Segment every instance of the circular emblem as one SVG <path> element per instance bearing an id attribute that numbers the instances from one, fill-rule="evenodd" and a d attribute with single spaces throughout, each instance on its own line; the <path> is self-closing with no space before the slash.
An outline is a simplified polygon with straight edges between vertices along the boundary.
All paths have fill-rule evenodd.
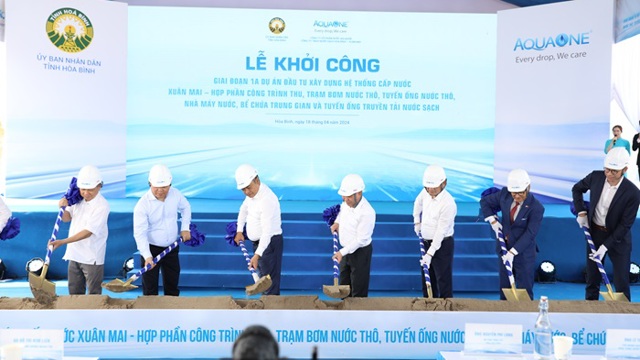
<path id="1" fill-rule="evenodd" d="M 563 47 L 568 44 L 569 40 L 569 36 L 566 34 L 562 33 L 557 36 L 555 40 L 557 45 L 561 47 Z"/>
<path id="2" fill-rule="evenodd" d="M 278 17 L 274 17 L 276 18 L 271 19 L 269 23 L 269 28 L 272 33 L 278 35 L 285 31 L 285 21 Z"/>
<path id="3" fill-rule="evenodd" d="M 94 35 L 94 31 L 91 22 L 87 16 L 78 10 L 71 8 L 60 8 L 52 13 L 49 17 L 46 24 L 46 29 L 47 35 L 54 46 L 65 52 L 72 53 L 77 53 L 87 48 L 90 44 Z"/>

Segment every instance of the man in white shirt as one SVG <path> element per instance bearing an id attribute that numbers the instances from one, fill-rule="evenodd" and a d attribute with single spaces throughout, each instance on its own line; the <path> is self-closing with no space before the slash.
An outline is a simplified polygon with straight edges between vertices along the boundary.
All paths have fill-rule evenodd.
<path id="1" fill-rule="evenodd" d="M 452 269 L 454 246 L 454 226 L 457 207 L 453 198 L 445 188 L 447 184 L 446 174 L 443 168 L 437 165 L 429 165 L 425 171 L 423 177 L 423 188 L 415 200 L 413 209 L 414 229 L 417 235 L 421 237 L 427 253 L 422 258 L 420 262 L 428 267 L 434 298 L 453 298 L 452 277 Z M 422 280 L 423 296 L 428 297 L 426 283 Z M 422 279 L 424 279 L 424 270 L 421 266 Z"/>
<path id="2" fill-rule="evenodd" d="M 363 195 L 365 185 L 362 178 L 356 174 L 349 174 L 343 178 L 338 194 L 342 196 L 343 202 L 340 207 L 340 211 L 334 223 L 330 228 L 331 232 L 338 232 L 341 249 L 332 256 L 340 263 L 340 285 L 350 285 L 350 297 L 368 297 L 372 252 L 372 236 L 375 225 L 376 215 L 375 211 Z"/>
<path id="3" fill-rule="evenodd" d="M 257 170 L 252 165 L 244 164 L 237 168 L 235 175 L 237 186 L 246 196 L 239 210 L 237 221 L 237 232 L 234 239 L 236 243 L 245 240 L 243 233 L 245 225 L 248 238 L 252 241 L 254 254 L 250 261 L 250 267 L 256 270 L 260 276 L 270 275 L 272 282 L 271 287 L 265 291 L 263 295 L 279 295 L 283 250 L 283 240 L 281 224 L 281 214 L 279 200 L 270 188 L 260 181 Z"/>
<path id="4" fill-rule="evenodd" d="M 602 278 L 594 258 L 596 257 L 604 264 L 605 254 L 610 257 L 614 272 L 614 283 L 616 291 L 623 293 L 631 302 L 629 282 L 630 257 L 632 248 L 631 229 L 635 221 L 640 203 L 640 189 L 624 176 L 628 168 L 629 154 L 624 148 L 614 147 L 607 153 L 604 163 L 604 171 L 600 170 L 594 171 L 575 184 L 572 189 L 573 204 L 578 214 L 577 221 L 580 226 L 589 228 L 592 239 L 597 250 L 595 254 L 591 254 L 590 246 L 587 246 L 586 283 L 585 300 L 598 300 Z M 583 198 L 583 194 L 590 190 L 590 206 L 587 210 Z"/>
<path id="5" fill-rule="evenodd" d="M 82 168 L 79 172 L 77 178 L 77 185 L 83 200 L 69 207 L 68 202 L 64 196 L 59 202 L 58 206 L 64 209 L 62 221 L 67 222 L 71 221 L 68 238 L 56 240 L 49 243 L 54 250 L 63 245 L 68 244 L 63 259 L 68 261 L 68 287 L 70 295 L 84 295 L 88 289 L 88 294 L 102 294 L 101 284 L 104 276 L 104 264 L 108 231 L 107 221 L 110 210 L 109 204 L 100 193 L 103 183 L 101 174 L 97 168 L 89 165 Z"/>
<path id="6" fill-rule="evenodd" d="M 180 236 L 184 242 L 190 240 L 191 207 L 187 200 L 180 191 L 172 186 L 172 174 L 166 166 L 159 164 L 151 168 L 148 179 L 150 188 L 139 200 L 134 209 L 134 236 L 138 250 L 140 253 L 145 266 L 153 263 L 153 258 L 159 254 L 176 240 L 178 236 L 178 212 L 181 216 Z M 158 295 L 159 272 L 162 271 L 164 295 L 173 296 L 180 296 L 179 285 L 180 270 L 179 251 L 178 246 L 158 262 L 156 266 L 142 275 L 143 295 Z"/>

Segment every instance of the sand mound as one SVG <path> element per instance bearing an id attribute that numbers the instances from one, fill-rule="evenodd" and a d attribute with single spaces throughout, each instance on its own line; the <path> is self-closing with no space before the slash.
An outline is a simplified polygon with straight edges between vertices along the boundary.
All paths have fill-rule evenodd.
<path id="1" fill-rule="evenodd" d="M 324 301 L 315 296 L 263 296 L 258 299 L 234 299 L 230 296 L 208 297 L 143 296 L 136 299 L 115 299 L 105 295 L 74 295 L 56 297 L 52 303 L 40 303 L 32 298 L 0 298 L 0 309 L 5 310 L 62 309 L 238 309 L 263 309 L 268 310 L 281 309 L 304 310 L 363 310 L 396 311 L 472 311 L 495 312 L 537 312 L 538 301 L 525 301 L 515 302 L 469 299 L 381 298 L 348 298 L 344 300 Z M 550 312 L 577 313 L 640 313 L 640 303 L 594 301 L 556 301 L 550 300 Z"/>

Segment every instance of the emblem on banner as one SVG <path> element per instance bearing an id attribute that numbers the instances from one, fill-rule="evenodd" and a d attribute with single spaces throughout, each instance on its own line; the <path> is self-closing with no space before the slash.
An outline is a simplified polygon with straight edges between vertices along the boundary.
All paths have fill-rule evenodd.
<path id="1" fill-rule="evenodd" d="M 82 51 L 88 47 L 92 41 L 94 36 L 94 30 L 91 22 L 87 16 L 79 10 L 71 8 L 60 8 L 52 13 L 49 17 L 46 24 L 46 29 L 47 35 L 54 46 L 63 51 L 70 53 L 77 53 Z"/>
<path id="2" fill-rule="evenodd" d="M 278 17 L 274 17 L 276 18 L 271 19 L 269 23 L 269 28 L 272 33 L 278 35 L 285 31 L 285 21 Z"/>

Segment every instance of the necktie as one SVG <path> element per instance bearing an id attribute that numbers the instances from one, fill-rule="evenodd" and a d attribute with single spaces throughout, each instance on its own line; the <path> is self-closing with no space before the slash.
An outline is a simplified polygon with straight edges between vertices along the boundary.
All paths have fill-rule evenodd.
<path id="1" fill-rule="evenodd" d="M 513 223 L 515 219 L 514 220 L 514 216 L 516 212 L 517 211 L 520 204 L 517 201 L 510 211 L 510 217 L 511 223 Z"/>

